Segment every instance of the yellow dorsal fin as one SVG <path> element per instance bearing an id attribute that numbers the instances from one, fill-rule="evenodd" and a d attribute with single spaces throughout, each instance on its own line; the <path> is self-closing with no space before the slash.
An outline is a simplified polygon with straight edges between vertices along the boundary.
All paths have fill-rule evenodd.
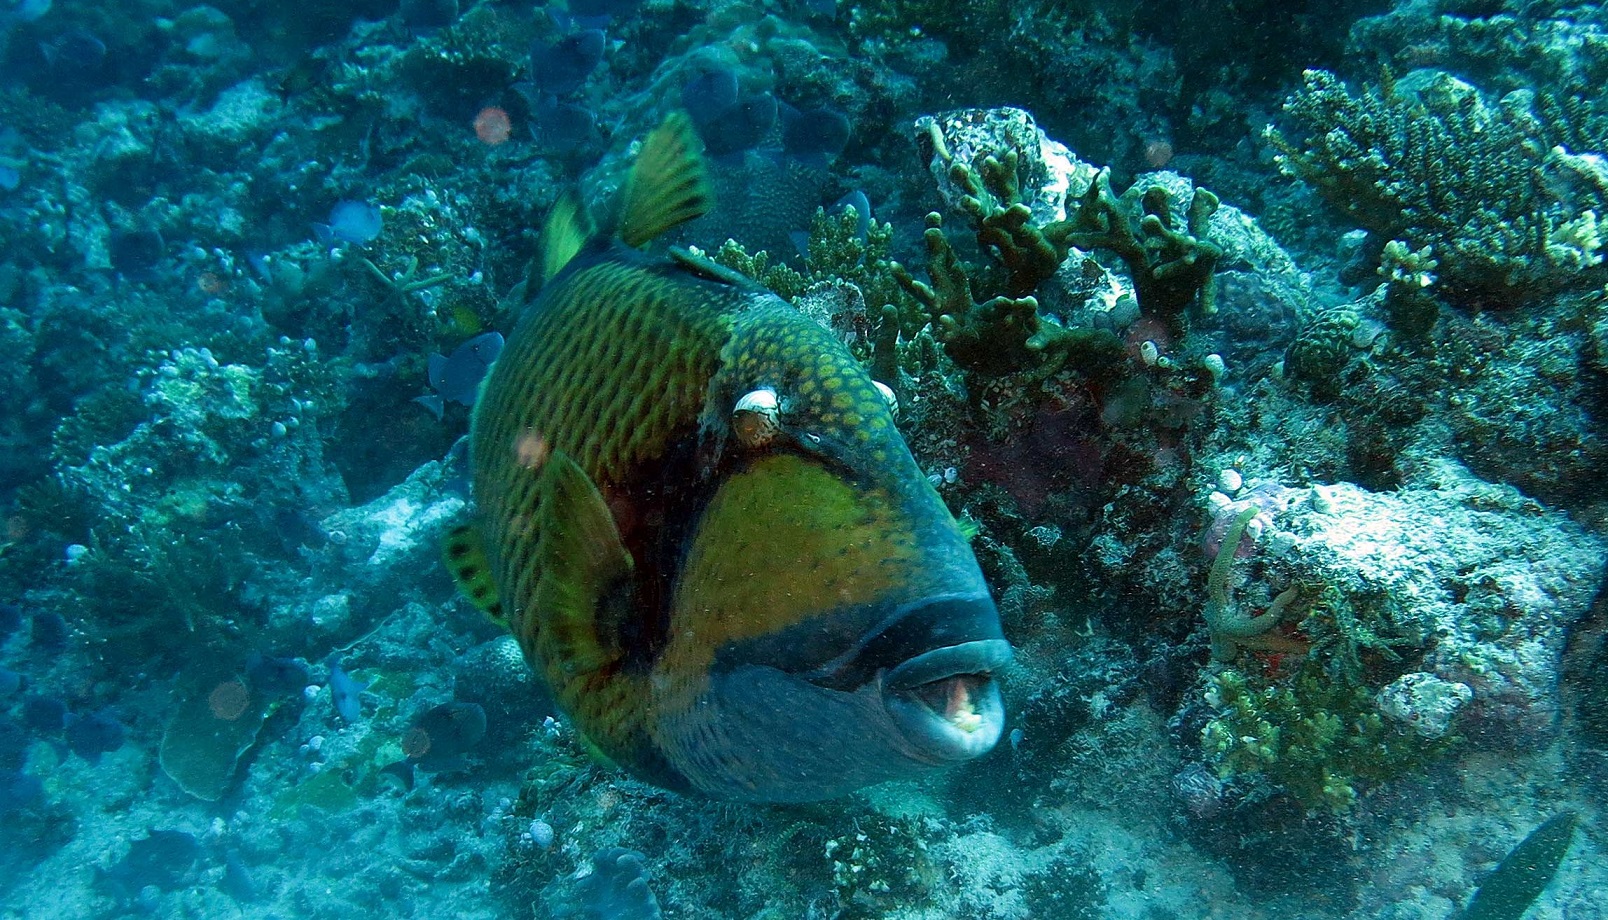
<path id="1" fill-rule="evenodd" d="M 713 196 L 701 155 L 701 145 L 687 113 L 678 111 L 671 114 L 644 140 L 624 189 L 620 214 L 619 235 L 626 244 L 638 248 L 674 227 L 701 216 L 712 206 Z"/>
<path id="2" fill-rule="evenodd" d="M 580 250 L 592 232 L 584 209 L 577 195 L 572 191 L 562 196 L 554 205 L 548 217 L 543 234 L 543 282 L 551 281 L 558 273 Z"/>
<path id="3" fill-rule="evenodd" d="M 495 622 L 506 626 L 506 620 L 484 550 L 477 535 L 469 524 L 462 524 L 449 531 L 443 541 L 443 560 L 462 593 Z"/>

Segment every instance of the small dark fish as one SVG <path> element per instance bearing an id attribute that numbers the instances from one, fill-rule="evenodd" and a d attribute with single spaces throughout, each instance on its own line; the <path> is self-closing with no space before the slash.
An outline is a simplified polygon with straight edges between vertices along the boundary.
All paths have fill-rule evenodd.
<path id="1" fill-rule="evenodd" d="M 399 10 L 403 23 L 410 29 L 423 31 L 443 28 L 452 24 L 458 17 L 460 10 L 458 0 L 401 0 Z"/>
<path id="2" fill-rule="evenodd" d="M 18 604 L 2 603 L 0 607 L 0 638 L 8 637 L 20 629 L 23 622 L 23 610 Z"/>
<path id="3" fill-rule="evenodd" d="M 642 5 L 642 0 L 569 0 L 567 5 L 571 15 L 581 17 L 622 17 L 635 11 Z"/>
<path id="4" fill-rule="evenodd" d="M 107 892 L 123 898 L 131 898 L 148 885 L 166 891 L 174 891 L 185 885 L 201 851 L 200 843 L 194 835 L 180 831 L 151 829 L 146 838 L 132 842 L 127 854 L 111 868 L 97 871 L 97 885 Z"/>
<path id="5" fill-rule="evenodd" d="M 156 268 L 165 254 L 165 243 L 160 233 L 154 230 L 114 231 L 108 243 L 108 250 L 112 268 L 121 276 L 128 280 L 141 282 L 153 280 L 157 277 Z"/>
<path id="6" fill-rule="evenodd" d="M 783 125 L 783 147 L 788 153 L 798 155 L 819 154 L 829 158 L 840 155 L 847 146 L 851 133 L 851 126 L 846 116 L 839 112 L 827 109 L 798 110 L 790 106 L 783 106 L 781 110 Z"/>
<path id="7" fill-rule="evenodd" d="M 307 665 L 295 658 L 270 656 L 253 651 L 246 660 L 246 674 L 251 687 L 266 694 L 298 693 L 310 683 L 310 671 Z"/>
<path id="8" fill-rule="evenodd" d="M 39 45 L 39 51 L 51 75 L 58 79 L 74 83 L 88 82 L 100 74 L 107 56 L 107 48 L 104 42 L 93 34 L 83 29 L 74 29 Z"/>
<path id="9" fill-rule="evenodd" d="M 0 26 L 7 25 L 6 19 L 15 22 L 33 22 L 40 18 L 52 8 L 52 0 L 13 0 L 10 9 L 0 13 Z"/>
<path id="10" fill-rule="evenodd" d="M 66 737 L 69 748 L 87 761 L 97 763 L 103 754 L 112 752 L 122 747 L 126 739 L 126 730 L 120 721 L 105 710 L 85 716 L 76 715 L 70 719 L 66 727 Z"/>
<path id="11" fill-rule="evenodd" d="M 433 707 L 419 718 L 404 738 L 403 747 L 408 756 L 407 762 L 426 772 L 437 773 L 461 771 L 468 767 L 467 753 L 480 743 L 486 733 L 486 716 L 482 707 L 475 703 L 452 702 Z"/>
<path id="12" fill-rule="evenodd" d="M 390 776 L 398 780 L 404 791 L 411 791 L 415 788 L 416 780 L 416 767 L 412 761 L 405 759 L 388 764 L 380 769 L 380 773 L 385 776 Z"/>
<path id="13" fill-rule="evenodd" d="M 682 102 L 692 119 L 709 155 L 721 157 L 757 147 L 768 137 L 777 119 L 778 107 L 775 98 L 768 93 L 740 96 L 736 74 L 728 69 L 714 69 L 694 78 L 683 86 Z"/>
<path id="14" fill-rule="evenodd" d="M 32 774 L 9 770 L 0 770 L 0 815 L 8 815 L 26 808 L 43 797 L 43 784 L 40 778 Z"/>
<path id="15" fill-rule="evenodd" d="M 0 771 L 20 771 L 26 763 L 28 748 L 31 740 L 23 728 L 10 718 L 0 715 Z"/>
<path id="16" fill-rule="evenodd" d="M 444 400 L 455 402 L 467 407 L 473 405 L 480 383 L 502 350 L 504 339 L 500 333 L 488 332 L 462 343 L 448 356 L 437 354 L 430 357 L 428 374 L 430 384 Z"/>
<path id="17" fill-rule="evenodd" d="M 544 92 L 562 96 L 578 90 L 601 62 L 606 45 L 605 34 L 599 29 L 588 29 L 565 37 L 550 45 L 538 41 L 531 49 L 531 77 L 536 86 Z"/>
<path id="18" fill-rule="evenodd" d="M 1565 811 L 1546 821 L 1509 852 L 1476 891 L 1459 920 L 1519 920 L 1552 879 L 1571 845 L 1578 816 L 1574 811 Z"/>
<path id="19" fill-rule="evenodd" d="M 261 899 L 261 892 L 237 850 L 229 850 L 225 857 L 225 870 L 218 887 L 238 903 L 252 903 Z"/>
<path id="20" fill-rule="evenodd" d="M 738 101 L 739 87 L 736 73 L 729 69 L 721 68 L 706 71 L 688 81 L 682 88 L 681 102 L 696 126 L 714 120 Z"/>
<path id="21" fill-rule="evenodd" d="M 332 62 L 328 59 L 309 54 L 304 56 L 284 72 L 274 87 L 283 101 L 311 90 L 325 82 L 332 68 Z"/>
<path id="22" fill-rule="evenodd" d="M 575 103 L 560 101 L 549 94 L 539 94 L 540 98 L 533 101 L 531 108 L 531 131 L 533 139 L 544 148 L 554 153 L 567 154 L 581 149 L 596 137 L 596 118 L 589 109 Z"/>
<path id="23" fill-rule="evenodd" d="M 307 509 L 292 507 L 282 507 L 270 510 L 267 517 L 279 539 L 282 547 L 288 554 L 294 555 L 297 550 L 303 547 L 321 547 L 327 542 L 328 536 Z"/>
<path id="24" fill-rule="evenodd" d="M 66 724 L 68 708 L 65 702 L 54 697 L 38 696 L 30 696 L 25 701 L 23 707 L 23 723 L 31 730 L 41 733 L 52 733 L 62 730 Z"/>
<path id="25" fill-rule="evenodd" d="M 60 614 L 50 611 L 34 613 L 31 622 L 31 643 L 37 648 L 48 651 L 58 651 L 66 648 L 70 635 L 70 630 L 65 620 Z"/>

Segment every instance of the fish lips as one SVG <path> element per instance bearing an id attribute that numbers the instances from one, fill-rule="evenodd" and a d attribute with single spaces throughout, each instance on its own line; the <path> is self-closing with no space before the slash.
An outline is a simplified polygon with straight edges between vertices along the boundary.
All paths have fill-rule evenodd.
<path id="1" fill-rule="evenodd" d="M 844 688 L 851 684 L 879 686 L 885 710 L 914 758 L 938 764 L 970 760 L 991 750 L 1004 732 L 1004 707 L 995 674 L 1011 662 L 1013 651 L 1001 632 L 997 610 L 987 595 L 927 598 L 895 610 L 851 653 L 805 677 L 818 686 Z"/>
<path id="2" fill-rule="evenodd" d="M 969 642 L 929 652 L 909 660 L 884 676 L 882 688 L 884 704 L 895 723 L 919 757 L 941 763 L 969 760 L 991 751 L 1002 735 L 1005 718 L 1002 697 L 994 673 L 1012 660 L 1011 646 L 1003 638 Z"/>

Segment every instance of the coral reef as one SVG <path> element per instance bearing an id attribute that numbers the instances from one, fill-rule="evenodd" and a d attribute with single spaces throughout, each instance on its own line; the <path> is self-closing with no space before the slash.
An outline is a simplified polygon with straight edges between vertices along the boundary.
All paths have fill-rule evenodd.
<path id="1" fill-rule="evenodd" d="M 1491 102 L 1478 88 L 1444 73 L 1418 72 L 1354 94 L 1332 72 L 1307 71 L 1304 86 L 1284 104 L 1284 127 L 1270 128 L 1266 136 L 1277 149 L 1279 169 L 1312 185 L 1325 199 L 1384 241 L 1422 252 L 1437 263 L 1437 292 L 1449 300 L 1475 308 L 1511 308 L 1557 288 L 1585 282 L 1602 262 L 1598 217 L 1608 210 L 1608 174 L 1595 151 L 1608 146 L 1607 122 L 1581 99 L 1515 92 Z"/>
<path id="2" fill-rule="evenodd" d="M 1608 19 L 1599 5 L 1553 0 L 1309 4 L 879 0 L 576 0 L 548 5 L 443 1 L 0 3 L 0 466 L 0 913 L 19 916 L 584 915 L 911 920 L 1235 916 L 1441 920 L 1473 902 L 1541 918 L 1600 917 L 1606 865 L 1592 822 L 1608 798 L 1608 620 L 1601 591 L 1608 526 L 1608 299 L 1603 296 Z M 452 595 L 435 543 L 466 505 L 462 448 L 475 354 L 536 296 L 542 215 L 573 182 L 602 213 L 643 130 L 705 89 L 729 87 L 699 114 L 723 205 L 676 241 L 773 289 L 833 331 L 893 392 L 918 463 L 972 538 L 1018 656 L 1004 683 L 1011 733 L 984 762 L 820 806 L 758 810 L 665 794 L 593 761 L 503 631 Z M 1545 891 L 1507 871 L 1523 861 L 1558 866 Z"/>

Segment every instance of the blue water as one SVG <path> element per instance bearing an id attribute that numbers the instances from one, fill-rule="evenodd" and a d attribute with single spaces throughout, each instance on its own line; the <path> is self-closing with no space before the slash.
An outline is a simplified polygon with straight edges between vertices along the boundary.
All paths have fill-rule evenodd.
<path id="1" fill-rule="evenodd" d="M 1602 813 L 1608 796 L 1608 267 L 1608 13 L 1584 2 L 921 0 L 331 0 L 325 3 L 0 0 L 0 725 L 0 914 L 9 917 L 439 917 L 1072 920 L 1608 918 Z M 607 235 L 639 141 L 682 109 L 698 134 L 715 199 L 709 212 L 649 247 L 686 246 L 724 269 L 664 259 L 664 272 L 749 275 L 825 326 L 898 403 L 897 425 L 927 481 L 960 523 L 1015 654 L 1009 666 L 896 687 L 903 634 L 794 632 L 745 663 L 920 719 L 981 743 L 941 764 L 904 754 L 895 779 L 818 803 L 740 803 L 659 787 L 600 759 L 507 631 L 457 592 L 440 546 L 482 497 L 465 445 L 480 381 L 539 294 L 546 216 L 572 188 Z M 713 402 L 642 475 L 697 470 L 641 488 L 599 488 L 622 534 L 688 533 L 632 560 L 662 578 L 600 627 L 634 670 L 666 682 L 665 647 L 707 625 L 649 601 L 674 590 L 711 490 L 768 452 L 790 452 L 862 486 L 801 421 L 804 395 L 768 378 L 780 439 L 755 439 L 737 408 Z M 766 717 L 777 740 L 718 756 L 786 765 L 789 741 L 855 758 L 866 726 L 777 691 Z M 827 577 L 795 574 L 810 546 L 717 550 L 746 583 L 793 577 L 809 598 Z M 813 517 L 813 492 L 755 507 L 757 542 Z M 601 385 L 632 360 L 605 329 L 582 369 Z M 665 396 L 648 392 L 627 417 L 586 418 L 600 436 L 642 430 Z M 839 649 L 855 668 L 788 671 L 794 652 Z M 517 445 L 521 465 L 546 462 L 541 437 Z M 780 612 L 754 609 L 743 622 L 768 636 Z"/>

